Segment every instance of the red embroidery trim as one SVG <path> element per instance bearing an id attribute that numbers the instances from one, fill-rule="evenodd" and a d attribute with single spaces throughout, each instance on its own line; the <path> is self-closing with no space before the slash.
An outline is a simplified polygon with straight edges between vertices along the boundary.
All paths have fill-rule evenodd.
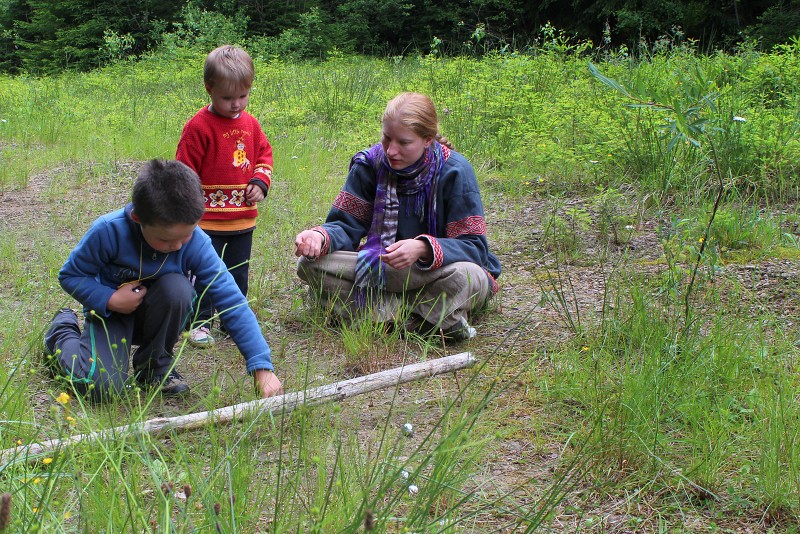
<path id="1" fill-rule="evenodd" d="M 340 191 L 333 203 L 333 207 L 345 212 L 360 220 L 368 223 L 371 222 L 373 211 L 373 205 L 370 203 L 346 191 Z"/>
<path id="2" fill-rule="evenodd" d="M 487 230 L 484 217 L 480 216 L 471 216 L 460 220 L 449 223 L 446 228 L 446 234 L 448 238 L 454 238 L 459 236 L 468 234 L 475 235 L 486 235 Z"/>

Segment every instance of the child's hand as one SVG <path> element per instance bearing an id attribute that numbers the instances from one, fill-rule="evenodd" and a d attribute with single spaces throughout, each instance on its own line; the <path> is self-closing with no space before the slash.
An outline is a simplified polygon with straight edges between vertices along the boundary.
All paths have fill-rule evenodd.
<path id="1" fill-rule="evenodd" d="M 260 186 L 253 184 L 249 184 L 246 189 L 245 194 L 245 199 L 248 205 L 252 205 L 265 199 L 265 195 L 263 190 Z"/>
<path id="2" fill-rule="evenodd" d="M 145 286 L 134 283 L 127 283 L 119 287 L 112 295 L 109 299 L 106 305 L 107 309 L 111 311 L 123 314 L 131 314 L 138 308 L 146 296 L 147 290 Z"/>
<path id="3" fill-rule="evenodd" d="M 254 371 L 254 382 L 257 392 L 261 394 L 262 398 L 266 398 L 282 394 L 283 392 L 282 384 L 275 374 L 271 371 L 262 369 Z"/>

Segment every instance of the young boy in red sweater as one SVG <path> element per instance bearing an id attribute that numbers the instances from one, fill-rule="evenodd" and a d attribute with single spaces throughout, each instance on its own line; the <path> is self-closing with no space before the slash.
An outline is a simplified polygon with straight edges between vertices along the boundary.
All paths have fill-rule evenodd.
<path id="1" fill-rule="evenodd" d="M 186 164 L 200 176 L 205 198 L 205 212 L 199 225 L 211 238 L 212 244 L 230 271 L 243 294 L 247 296 L 249 267 L 258 203 L 266 198 L 270 185 L 273 165 L 272 148 L 257 119 L 245 111 L 254 77 L 253 61 L 245 51 L 235 46 L 225 45 L 215 49 L 207 56 L 204 67 L 204 85 L 211 99 L 210 105 L 203 107 L 185 124 L 177 148 L 176 159 Z M 198 297 L 196 318 L 188 340 L 197 347 L 211 347 L 215 342 L 210 333 L 215 304 L 203 287 L 195 287 Z"/>

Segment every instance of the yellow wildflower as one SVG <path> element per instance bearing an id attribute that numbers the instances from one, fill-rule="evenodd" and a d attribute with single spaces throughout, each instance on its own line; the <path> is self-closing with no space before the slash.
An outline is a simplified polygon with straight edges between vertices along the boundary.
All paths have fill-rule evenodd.
<path id="1" fill-rule="evenodd" d="M 49 457 L 48 458 L 44 458 L 42 461 L 43 464 L 48 465 L 52 463 L 53 459 L 54 458 Z"/>
<path id="2" fill-rule="evenodd" d="M 63 405 L 64 405 L 68 404 L 70 400 L 70 395 L 65 392 L 61 392 L 56 399 L 57 402 Z"/>

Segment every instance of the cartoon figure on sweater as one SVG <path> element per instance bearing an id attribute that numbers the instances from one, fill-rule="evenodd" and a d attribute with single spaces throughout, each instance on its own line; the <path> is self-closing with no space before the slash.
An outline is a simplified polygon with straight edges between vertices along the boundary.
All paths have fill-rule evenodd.
<path id="1" fill-rule="evenodd" d="M 245 142 L 240 138 L 237 142 L 237 149 L 234 153 L 234 157 L 233 162 L 234 167 L 240 168 L 243 172 L 247 171 L 250 167 L 250 162 L 247 158 L 245 149 Z"/>

